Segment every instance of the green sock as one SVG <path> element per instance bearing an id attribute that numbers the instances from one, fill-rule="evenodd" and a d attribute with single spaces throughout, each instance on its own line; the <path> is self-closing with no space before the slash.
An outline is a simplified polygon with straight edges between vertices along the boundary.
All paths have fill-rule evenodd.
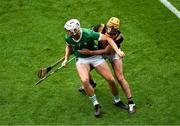
<path id="1" fill-rule="evenodd" d="M 93 96 L 89 97 L 91 100 L 94 106 L 98 104 L 99 104 L 97 100 L 95 93 Z"/>
<path id="2" fill-rule="evenodd" d="M 120 97 L 118 96 L 114 96 L 114 102 L 116 103 L 120 101 Z"/>

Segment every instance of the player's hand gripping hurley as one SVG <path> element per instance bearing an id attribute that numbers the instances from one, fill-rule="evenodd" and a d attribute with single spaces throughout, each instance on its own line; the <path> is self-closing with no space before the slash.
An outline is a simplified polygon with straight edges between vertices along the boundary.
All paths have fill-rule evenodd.
<path id="1" fill-rule="evenodd" d="M 41 68 L 38 72 L 38 76 L 40 79 L 46 76 L 51 69 L 52 71 L 52 67 L 53 68 L 63 61 L 64 59 L 64 57 L 63 57 L 57 61 L 55 62 L 57 63 L 51 64 L 53 65 L 46 67 L 48 68 Z"/>
<path id="2" fill-rule="evenodd" d="M 37 81 L 35 85 L 37 85 L 44 80 L 50 76 L 58 71 L 65 66 L 63 65 L 62 65 L 50 73 L 49 74 L 45 74 L 44 78 L 43 76 L 39 81 Z M 57 65 L 58 63 L 59 65 L 59 61 L 60 63 L 63 59 L 64 61 L 64 57 L 62 58 L 53 65 L 52 64 L 51 69 Z M 71 59 L 67 61 L 67 65 L 69 63 L 74 59 L 76 58 L 74 57 L 71 58 Z M 50 71 L 49 69 L 48 73 Z M 47 69 L 50 67 L 46 68 Z"/>

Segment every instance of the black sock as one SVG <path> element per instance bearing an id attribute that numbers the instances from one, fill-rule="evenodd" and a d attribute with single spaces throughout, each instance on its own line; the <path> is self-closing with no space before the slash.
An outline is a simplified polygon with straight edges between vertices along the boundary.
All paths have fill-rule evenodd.
<path id="1" fill-rule="evenodd" d="M 94 85 L 95 83 L 93 79 L 91 79 L 90 82 L 91 85 Z"/>
<path id="2" fill-rule="evenodd" d="M 133 100 L 129 101 L 128 100 L 128 104 L 134 104 Z"/>
<path id="3" fill-rule="evenodd" d="M 132 101 L 132 97 L 129 97 L 128 100 L 128 104 L 134 104 L 133 99 Z"/>

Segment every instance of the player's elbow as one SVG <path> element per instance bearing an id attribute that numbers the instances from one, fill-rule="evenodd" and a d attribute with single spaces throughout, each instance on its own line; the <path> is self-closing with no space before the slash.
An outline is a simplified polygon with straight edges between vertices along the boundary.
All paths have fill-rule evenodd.
<path id="1" fill-rule="evenodd" d="M 101 34 L 101 40 L 104 41 L 109 39 L 109 37 L 103 34 Z"/>
<path id="2" fill-rule="evenodd" d="M 103 36 L 106 38 L 104 38 L 108 43 L 113 42 L 113 39 L 105 35 Z"/>

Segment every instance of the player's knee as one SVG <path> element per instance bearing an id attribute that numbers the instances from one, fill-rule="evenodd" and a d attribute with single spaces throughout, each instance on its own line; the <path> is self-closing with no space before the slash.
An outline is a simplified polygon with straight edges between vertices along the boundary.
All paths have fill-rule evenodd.
<path id="1" fill-rule="evenodd" d="M 107 81 L 110 83 L 115 83 L 115 81 L 114 77 L 111 77 L 111 76 L 107 78 Z"/>
<path id="2" fill-rule="evenodd" d="M 110 87 L 113 91 L 116 90 L 117 87 L 114 79 L 112 77 L 112 79 L 108 81 L 108 83 Z"/>
<path id="3" fill-rule="evenodd" d="M 123 82 L 124 78 L 125 79 L 123 75 L 124 74 L 117 74 L 116 77 L 117 79 L 120 83 Z"/>
<path id="4" fill-rule="evenodd" d="M 89 80 L 90 79 L 86 78 L 81 80 L 84 86 L 87 86 L 89 84 Z"/>

